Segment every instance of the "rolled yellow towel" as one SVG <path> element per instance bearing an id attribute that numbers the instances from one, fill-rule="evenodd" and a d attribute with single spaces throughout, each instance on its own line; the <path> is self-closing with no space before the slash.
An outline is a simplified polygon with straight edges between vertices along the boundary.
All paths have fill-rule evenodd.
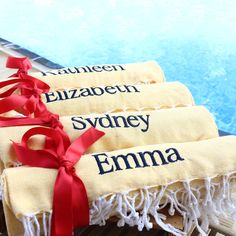
<path id="1" fill-rule="evenodd" d="M 199 106 L 194 106 L 192 107 L 188 107 L 169 109 L 165 109 L 153 111 L 131 112 L 124 112 L 105 114 L 96 114 L 73 116 L 69 116 L 61 117 L 60 120 L 64 127 L 65 132 L 69 135 L 71 141 L 74 141 L 78 137 L 86 130 L 92 126 L 107 133 L 86 151 L 88 153 L 106 151 L 110 151 L 137 146 L 161 143 L 183 142 L 196 141 L 218 137 L 218 130 L 213 118 L 209 111 L 205 107 Z M 12 149 L 11 140 L 19 142 L 23 134 L 33 126 L 20 126 L 18 127 L 12 127 L 0 128 L 0 136 L 5 138 L 0 143 L 0 162 L 2 166 L 2 169 L 15 165 L 16 156 Z M 43 144 L 43 139 L 39 136 L 31 138 L 31 147 L 37 145 L 37 147 L 41 148 Z"/>
<path id="2" fill-rule="evenodd" d="M 124 84 L 150 83 L 163 82 L 165 80 L 163 71 L 158 64 L 154 61 L 148 61 L 148 62 L 128 64 L 104 65 L 83 66 L 77 67 L 65 68 L 57 70 L 53 70 L 48 72 L 37 72 L 30 74 L 33 76 L 49 84 L 51 88 L 60 88 L 82 86 L 101 86 L 99 85 L 110 86 Z"/>
<path id="3" fill-rule="evenodd" d="M 57 90 L 51 91 L 42 95 L 42 99 L 45 103 L 49 111 L 53 113 L 56 113 L 62 116 L 78 114 L 84 114 L 122 111 L 131 110 L 131 111 L 144 110 L 186 106 L 193 105 L 194 103 L 192 96 L 186 86 L 178 82 L 172 82 L 166 83 L 144 85 L 123 85 L 99 87 L 76 88 L 72 89 Z"/>
<path id="4" fill-rule="evenodd" d="M 151 217 L 165 230 L 176 235 L 186 235 L 191 228 L 192 224 L 196 224 L 201 235 L 205 235 L 210 219 L 216 219 L 225 212 L 235 214 L 235 204 L 231 198 L 231 188 L 235 187 L 236 155 L 236 136 L 226 136 L 202 141 L 183 143 L 174 143 L 144 146 L 110 152 L 103 152 L 83 156 L 75 166 L 76 172 L 85 184 L 90 205 L 90 224 L 105 224 L 106 220 L 115 215 L 118 219 L 118 226 L 126 224 L 132 226 L 137 225 L 139 230 L 152 228 Z M 35 232 L 35 236 L 48 231 L 52 206 L 53 188 L 57 174 L 57 170 L 42 168 L 21 167 L 5 169 L 3 174 L 4 196 L 3 200 L 9 236 L 24 233 Z M 169 225 L 164 223 L 163 213 L 159 210 L 169 203 L 169 214 L 173 215 L 177 211 L 184 216 L 185 233 Z M 204 224 L 200 226 L 198 222 L 199 218 Z"/>
<path id="5" fill-rule="evenodd" d="M 25 114 L 37 113 L 37 117 L 46 112 L 42 109 L 46 109 L 50 112 L 62 116 L 78 114 L 82 115 L 84 114 L 110 112 L 126 111 L 129 110 L 134 111 L 167 108 L 187 106 L 195 105 L 191 94 L 187 87 L 178 82 L 163 83 L 146 85 L 124 85 L 92 87 L 78 87 L 66 89 L 55 89 L 48 92 L 48 86 L 39 81 L 27 79 L 14 86 L 13 88 L 19 87 L 18 91 L 24 91 L 24 88 L 27 87 L 27 93 L 20 94 L 19 97 L 13 94 L 2 99 L 3 108 L 1 112 L 5 116 L 4 111 L 8 112 L 9 111 L 16 110 Z M 9 81 L 5 81 L 2 83 L 14 83 L 17 79 Z M 10 98 L 11 102 L 7 102 Z M 15 99 L 13 103 L 11 99 Z M 45 103 L 45 108 L 42 103 Z M 41 87 L 47 87 L 42 89 Z"/>

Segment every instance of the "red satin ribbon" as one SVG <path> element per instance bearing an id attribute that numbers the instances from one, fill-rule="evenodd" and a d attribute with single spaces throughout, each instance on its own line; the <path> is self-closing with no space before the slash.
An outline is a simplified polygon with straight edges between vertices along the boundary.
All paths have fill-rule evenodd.
<path id="1" fill-rule="evenodd" d="M 49 91 L 50 87 L 45 83 L 35 78 L 28 75 L 24 75 L 24 79 L 20 78 L 12 79 L 0 82 L 0 89 L 5 88 L 6 86 L 6 90 L 0 94 L 0 98 L 2 98 L 0 101 L 0 114 L 13 110 L 18 110 L 25 115 L 29 115 L 33 113 L 37 116 L 39 116 L 47 109 L 45 105 L 41 99 L 41 94 Z M 7 89 L 7 86 L 11 86 L 9 85 L 13 85 L 11 88 Z"/>
<path id="2" fill-rule="evenodd" d="M 87 195 L 85 187 L 82 181 L 76 174 L 74 166 L 80 159 L 83 153 L 95 142 L 104 135 L 104 133 L 93 128 L 89 129 L 85 132 L 70 145 L 66 147 L 63 141 L 64 137 L 62 136 L 55 130 L 43 127 L 38 127 L 28 130 L 23 136 L 20 144 L 12 143 L 20 162 L 33 167 L 38 167 L 58 169 L 58 173 L 54 187 L 53 206 L 52 226 L 51 231 L 52 236 L 71 236 L 73 228 L 89 225 L 89 208 Z M 44 135 L 54 141 L 54 145 L 47 149 L 43 150 L 32 150 L 27 147 L 27 142 L 33 135 L 37 135 L 39 134 Z"/>
<path id="3" fill-rule="evenodd" d="M 48 111 L 46 105 L 42 102 L 41 98 L 41 94 L 49 91 L 50 87 L 45 83 L 34 77 L 27 75 L 27 71 L 30 67 L 29 61 L 25 58 L 17 58 L 9 57 L 7 62 L 7 66 L 13 68 L 19 68 L 19 73 L 14 75 L 21 76 L 18 78 L 12 79 L 0 82 L 0 89 L 7 88 L 4 92 L 0 93 L 0 98 L 2 98 L 0 101 L 0 114 L 2 114 L 12 110 L 15 110 L 27 116 L 19 118 L 0 117 L 0 126 L 2 127 L 20 125 L 29 125 L 49 123 L 55 123 L 55 115 Z M 8 88 L 11 84 L 12 88 Z"/>
<path id="4" fill-rule="evenodd" d="M 0 82 L 0 89 L 6 88 L 4 92 L 0 93 L 0 98 L 2 98 L 0 101 L 0 115 L 10 111 L 14 110 L 25 115 L 25 117 L 8 117 L 0 116 L 0 127 L 4 127 L 26 125 L 45 125 L 56 129 L 65 137 L 64 140 L 68 145 L 69 141 L 66 137 L 67 136 L 63 130 L 63 127 L 59 120 L 59 116 L 48 111 L 46 105 L 42 102 L 41 98 L 41 94 L 48 92 L 50 88 L 47 84 L 40 80 L 31 76 L 27 75 L 27 71 L 32 67 L 28 59 L 29 58 L 21 58 L 9 57 L 7 61 L 7 67 L 12 68 L 19 68 L 18 72 L 11 77 L 17 76 L 18 78 L 11 79 L 4 81 Z M 46 147 L 52 145 L 52 141 L 48 137 L 45 145 Z M 13 86 L 9 88 L 10 84 Z"/>
<path id="5" fill-rule="evenodd" d="M 48 111 L 46 105 L 42 101 L 40 95 L 45 92 L 49 91 L 49 86 L 43 82 L 37 79 L 27 75 L 23 75 L 25 79 L 13 79 L 0 82 L 0 89 L 10 85 L 15 85 L 1 94 L 0 92 L 0 98 L 4 98 L 0 100 L 0 114 L 6 113 L 6 112 L 14 110 L 18 111 L 27 116 L 23 117 L 6 117 L 0 116 L 0 127 L 18 126 L 27 125 L 45 125 L 57 129 L 62 135 L 67 136 L 63 130 L 63 126 L 59 120 L 59 116 Z M 51 142 L 49 138 L 47 138 L 46 147 L 51 145 Z M 13 94 L 19 90 L 21 90 L 21 95 L 15 95 Z M 67 141 L 67 138 L 63 139 Z"/>
<path id="6" fill-rule="evenodd" d="M 47 84 L 40 80 L 31 76 L 27 75 L 28 70 L 31 68 L 31 64 L 27 58 L 22 58 L 8 57 L 7 61 L 6 66 L 10 68 L 18 68 L 18 72 L 11 76 L 17 76 L 18 78 L 8 80 L 0 82 L 0 89 L 6 88 L 6 90 L 0 94 L 0 98 L 2 98 L 0 101 L 0 114 L 5 113 L 12 110 L 15 110 L 27 116 L 32 116 L 34 112 L 34 118 L 43 117 L 44 119 L 48 117 L 49 113 L 47 110 L 46 105 L 42 102 L 41 98 L 41 94 L 48 92 L 50 88 Z M 7 126 L 11 125 L 14 119 L 10 119 L 9 125 L 6 118 L 4 116 L 1 126 Z M 26 118 L 22 119 L 24 124 L 26 123 Z M 9 88 L 10 84 L 13 87 Z"/>
<path id="7" fill-rule="evenodd" d="M 18 69 L 18 71 L 14 74 L 9 77 L 16 77 L 23 78 L 24 75 L 28 73 L 28 70 L 32 68 L 32 66 L 28 58 L 27 57 L 19 58 L 9 56 L 6 63 L 6 67 L 9 68 Z"/>

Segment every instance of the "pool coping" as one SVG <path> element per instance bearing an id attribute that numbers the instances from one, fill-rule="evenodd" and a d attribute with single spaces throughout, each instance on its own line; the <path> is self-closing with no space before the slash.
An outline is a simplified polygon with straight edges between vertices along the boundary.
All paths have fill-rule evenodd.
<path id="1" fill-rule="evenodd" d="M 11 42 L 0 37 L 0 45 L 4 48 L 9 49 L 20 54 L 29 58 L 35 62 L 36 62 L 44 66 L 49 68 L 50 69 L 60 69 L 64 67 L 60 65 L 49 60 L 44 57 L 41 56 L 33 52 L 18 45 Z"/>

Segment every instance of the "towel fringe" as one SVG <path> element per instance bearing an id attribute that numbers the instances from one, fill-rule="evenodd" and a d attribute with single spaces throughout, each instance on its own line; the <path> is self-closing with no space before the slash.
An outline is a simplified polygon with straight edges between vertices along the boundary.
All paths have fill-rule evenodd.
<path id="1" fill-rule="evenodd" d="M 51 226 L 51 222 L 52 212 L 43 212 L 40 217 L 40 213 L 33 214 L 29 214 L 22 217 L 21 220 L 22 223 L 24 228 L 24 236 L 41 236 L 39 235 L 49 236 L 50 234 Z M 39 224 L 42 222 L 42 225 Z M 42 235 L 41 233 L 42 231 Z"/>
<path id="2" fill-rule="evenodd" d="M 118 193 L 102 197 L 92 203 L 90 211 L 90 224 L 104 225 L 107 219 L 115 214 L 119 219 L 116 225 L 123 226 L 126 224 L 130 226 L 137 226 L 141 232 L 145 227 L 149 231 L 153 226 L 151 220 L 151 216 L 160 227 L 176 236 L 188 235 L 194 225 L 197 229 L 200 235 L 206 236 L 208 231 L 210 222 L 217 224 L 219 224 L 220 217 L 236 217 L 236 203 L 232 196 L 232 190 L 235 188 L 232 183 L 236 177 L 235 173 L 232 173 L 221 176 L 218 183 L 214 182 L 214 177 L 206 177 L 201 185 L 202 186 L 191 186 L 191 181 L 182 181 L 182 187 L 176 190 L 169 188 L 173 183 L 165 186 L 155 187 L 145 187 L 134 194 L 134 191 Z M 168 214 L 172 216 L 177 211 L 183 218 L 183 231 L 174 227 L 171 225 L 164 222 L 166 220 L 167 216 L 159 210 L 168 207 Z M 103 209 L 106 209 L 105 213 Z"/>
<path id="3" fill-rule="evenodd" d="M 105 225 L 108 219 L 114 215 L 118 218 L 117 224 L 120 228 L 126 224 L 130 226 L 136 226 L 140 232 L 145 228 L 149 230 L 154 227 L 151 218 L 164 230 L 178 236 L 186 236 L 195 225 L 201 236 L 206 236 L 208 231 L 210 222 L 218 224 L 221 217 L 236 217 L 236 203 L 232 196 L 232 192 L 235 187 L 233 183 L 236 176 L 236 172 L 233 173 L 216 177 L 218 181 L 214 181 L 214 177 L 206 177 L 200 186 L 196 186 L 191 182 L 195 181 L 181 181 L 182 186 L 174 191 L 170 186 L 175 183 L 172 183 L 165 186 L 153 187 L 148 187 L 135 191 L 132 190 L 100 197 L 91 203 L 90 210 L 90 225 Z M 24 227 L 24 236 L 38 236 L 42 234 L 46 236 L 50 236 L 51 220 L 52 212 L 43 212 L 28 215 L 24 215 L 21 219 Z M 167 217 L 161 210 L 168 206 L 168 214 L 172 216 L 177 212 L 183 217 L 183 230 L 178 229 L 171 225 L 165 222 Z M 42 222 L 41 229 L 39 223 Z"/>

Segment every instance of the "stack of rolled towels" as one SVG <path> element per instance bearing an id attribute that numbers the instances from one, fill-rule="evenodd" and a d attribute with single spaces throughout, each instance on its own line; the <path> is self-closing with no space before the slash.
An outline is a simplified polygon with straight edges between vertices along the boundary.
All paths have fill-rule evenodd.
<path id="1" fill-rule="evenodd" d="M 22 73 L 26 59 L 18 59 L 18 72 L 12 77 L 2 81 L 0 96 L 6 108 L 1 110 L 0 129 L 0 162 L 2 197 L 8 233 L 11 236 L 22 235 L 26 236 L 51 235 L 72 235 L 73 228 L 87 225 L 106 225 L 111 217 L 116 219 L 118 226 L 135 226 L 141 231 L 145 228 L 149 230 L 156 224 L 174 235 L 188 235 L 194 225 L 202 236 L 207 234 L 210 223 L 218 223 L 220 218 L 226 214 L 236 216 L 236 206 L 232 197 L 236 174 L 236 136 L 219 137 L 217 126 L 211 113 L 203 106 L 195 105 L 192 95 L 186 86 L 179 82 L 166 82 L 160 66 L 155 62 L 136 63 L 132 64 L 84 66 L 28 74 L 27 70 Z M 166 222 L 166 218 L 176 214 L 181 215 L 184 227 L 180 229 Z M 27 80 L 35 80 L 48 85 L 47 92 L 32 87 L 33 95 L 29 94 L 30 89 Z M 55 115 L 53 122 L 46 120 L 39 115 L 46 111 Z M 16 83 L 24 83 L 12 92 L 5 92 Z M 23 97 L 28 101 L 16 105 L 10 105 L 12 101 L 20 101 Z M 61 214 L 62 209 L 70 209 L 71 215 Z M 52 161 L 45 167 L 46 156 Z M 59 164 L 54 165 L 54 158 L 60 158 Z M 34 115 L 31 108 L 38 107 Z M 73 183 L 79 180 L 80 188 Z M 95 139 L 96 132 L 100 132 L 99 137 Z M 74 202 L 80 206 L 74 207 Z M 17 58 L 10 58 L 15 62 Z M 67 193 L 71 195 L 64 198 Z M 70 199 L 68 204 L 65 199 Z M 35 81 L 34 86 L 39 84 Z"/>

